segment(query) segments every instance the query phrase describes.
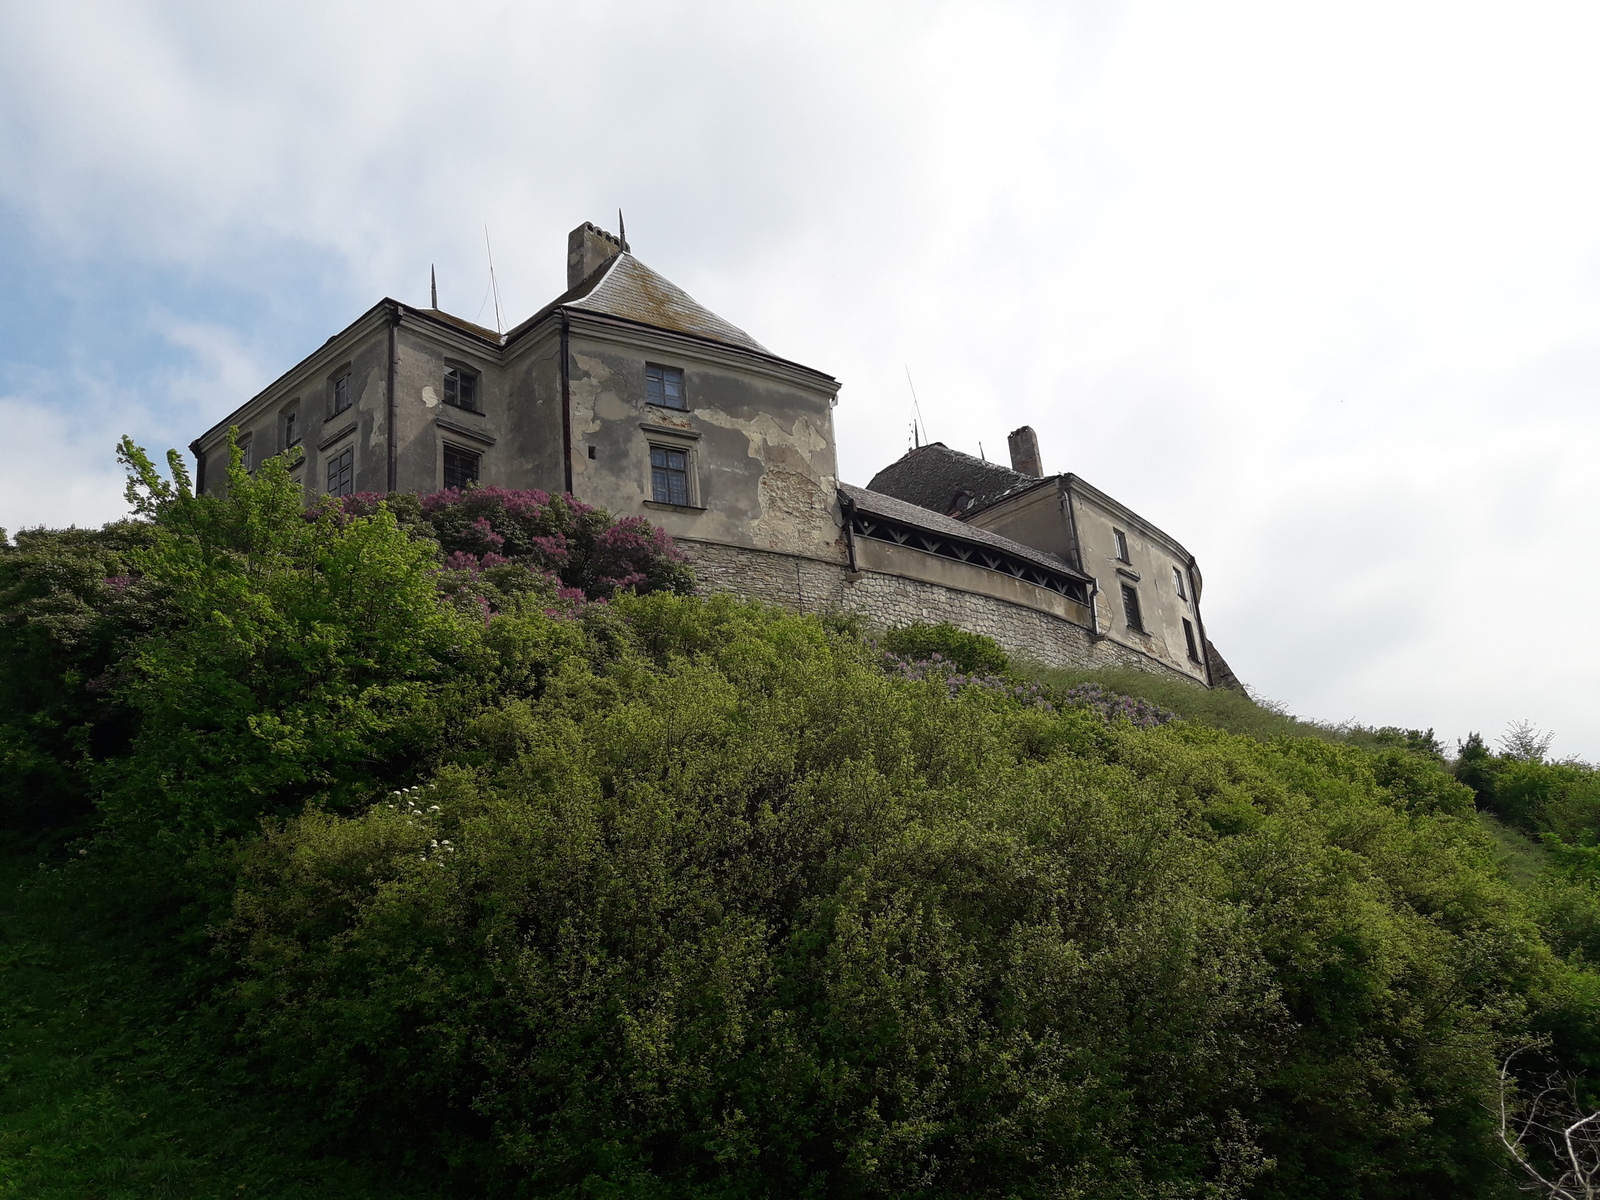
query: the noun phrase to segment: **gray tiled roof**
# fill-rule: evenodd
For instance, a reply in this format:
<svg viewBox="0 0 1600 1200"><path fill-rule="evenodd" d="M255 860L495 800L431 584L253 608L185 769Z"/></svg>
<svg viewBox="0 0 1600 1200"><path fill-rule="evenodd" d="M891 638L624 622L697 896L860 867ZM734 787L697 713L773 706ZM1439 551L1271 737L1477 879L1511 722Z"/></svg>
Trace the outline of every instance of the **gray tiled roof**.
<svg viewBox="0 0 1600 1200"><path fill-rule="evenodd" d="M861 512L896 522L915 526L943 536L989 547L1057 573L1088 582L1089 577L1058 557L1019 543L995 533L943 515L929 509L876 491L842 483L838 487L843 496Z"/></svg>
<svg viewBox="0 0 1600 1200"><path fill-rule="evenodd" d="M505 341L511 343L560 307L597 313L732 345L770 357L777 357L743 331L699 304L687 293L625 251L607 261L587 277L507 333Z"/></svg>
<svg viewBox="0 0 1600 1200"><path fill-rule="evenodd" d="M915 449L877 473L869 483L868 489L944 514L981 508L1007 494L1040 483L1038 479L954 450L936 442ZM957 500L964 491L968 497Z"/></svg>
<svg viewBox="0 0 1600 1200"><path fill-rule="evenodd" d="M610 261L605 269L596 273L588 292L566 302L566 307L609 315L651 326L714 340L766 355L771 352L744 332L698 303L693 297L627 252L623 252Z"/></svg>

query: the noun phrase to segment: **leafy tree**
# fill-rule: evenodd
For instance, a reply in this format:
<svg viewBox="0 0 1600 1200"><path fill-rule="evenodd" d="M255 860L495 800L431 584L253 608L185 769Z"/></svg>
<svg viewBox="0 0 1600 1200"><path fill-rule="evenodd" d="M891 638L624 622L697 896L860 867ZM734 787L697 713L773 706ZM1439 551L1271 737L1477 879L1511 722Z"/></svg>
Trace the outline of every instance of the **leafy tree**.
<svg viewBox="0 0 1600 1200"><path fill-rule="evenodd" d="M1473 789L1479 807L1489 807L1494 789L1495 770L1498 764L1479 733L1471 732L1465 742L1458 742L1458 754L1453 768L1455 776L1460 782Z"/></svg>
<svg viewBox="0 0 1600 1200"><path fill-rule="evenodd" d="M90 790L81 768L88 759L124 753L136 727L131 710L117 697L120 665L137 639L150 633L165 619L166 607L160 590L131 571L131 556L148 544L148 526L125 520L98 530L26 530L0 546L0 687L0 826L33 831L68 825L91 810Z"/></svg>
<svg viewBox="0 0 1600 1200"><path fill-rule="evenodd" d="M195 496L176 460L169 483L126 438L121 451L131 467L130 496L136 511L150 518L147 542L129 553L130 569L166 598L168 621L137 643L122 664L117 692L138 720L129 754L103 760L97 771L99 820L106 835L142 859L153 857L166 877L182 877L178 865L209 844L248 834L264 813L297 811L312 797L337 809L354 805L379 781L399 776L437 741L443 697L455 690L451 679L479 649L482 629L439 599L433 548L408 536L386 510L348 520L328 510L304 520L300 488L281 457L267 460L252 476L234 447L225 497Z"/></svg>

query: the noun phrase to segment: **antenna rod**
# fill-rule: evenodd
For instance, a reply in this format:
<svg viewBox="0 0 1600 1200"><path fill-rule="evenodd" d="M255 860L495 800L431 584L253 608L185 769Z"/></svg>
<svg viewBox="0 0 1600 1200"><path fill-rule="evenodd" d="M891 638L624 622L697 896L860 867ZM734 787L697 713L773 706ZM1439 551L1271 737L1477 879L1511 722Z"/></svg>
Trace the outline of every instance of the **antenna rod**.
<svg viewBox="0 0 1600 1200"><path fill-rule="evenodd" d="M431 263L430 268L431 296L431 308L436 311L438 310L438 303L436 269Z"/></svg>
<svg viewBox="0 0 1600 1200"><path fill-rule="evenodd" d="M491 289L493 294L495 307L497 334L503 335L503 326L499 294L492 257L492 248L490 244L488 227L485 223L486 249L488 256Z"/></svg>
<svg viewBox="0 0 1600 1200"><path fill-rule="evenodd" d="M919 405L910 373L908 363L905 367L909 386L913 397L914 407L918 421L921 425L923 434L926 435L926 426L921 414Z"/></svg>

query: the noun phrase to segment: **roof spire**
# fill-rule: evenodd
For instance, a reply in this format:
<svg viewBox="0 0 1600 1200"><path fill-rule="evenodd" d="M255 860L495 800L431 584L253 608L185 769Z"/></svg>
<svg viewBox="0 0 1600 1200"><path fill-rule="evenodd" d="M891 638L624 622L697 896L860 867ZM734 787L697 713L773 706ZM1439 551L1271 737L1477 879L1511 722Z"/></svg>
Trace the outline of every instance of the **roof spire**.
<svg viewBox="0 0 1600 1200"><path fill-rule="evenodd" d="M436 278L436 268L430 263L431 303L431 307L434 311L438 311L437 281Z"/></svg>
<svg viewBox="0 0 1600 1200"><path fill-rule="evenodd" d="M626 236L625 225L622 208L619 206L618 214L619 222L619 239L623 252L629 252L630 248Z"/></svg>

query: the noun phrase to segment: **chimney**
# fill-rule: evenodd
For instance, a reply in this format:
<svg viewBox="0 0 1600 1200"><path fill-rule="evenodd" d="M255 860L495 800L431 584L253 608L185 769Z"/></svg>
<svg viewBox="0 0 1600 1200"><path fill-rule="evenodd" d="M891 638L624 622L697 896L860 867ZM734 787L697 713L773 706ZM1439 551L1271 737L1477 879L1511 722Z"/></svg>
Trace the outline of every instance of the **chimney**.
<svg viewBox="0 0 1600 1200"><path fill-rule="evenodd" d="M1044 476L1037 437L1031 426L1024 425L1008 435L1008 443L1013 470L1024 475L1037 478Z"/></svg>
<svg viewBox="0 0 1600 1200"><path fill-rule="evenodd" d="M575 287L601 266L623 251L621 239L586 221L569 234L567 261L567 286L569 290Z"/></svg>

